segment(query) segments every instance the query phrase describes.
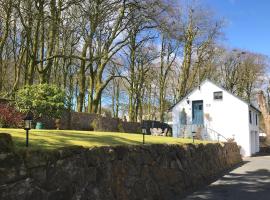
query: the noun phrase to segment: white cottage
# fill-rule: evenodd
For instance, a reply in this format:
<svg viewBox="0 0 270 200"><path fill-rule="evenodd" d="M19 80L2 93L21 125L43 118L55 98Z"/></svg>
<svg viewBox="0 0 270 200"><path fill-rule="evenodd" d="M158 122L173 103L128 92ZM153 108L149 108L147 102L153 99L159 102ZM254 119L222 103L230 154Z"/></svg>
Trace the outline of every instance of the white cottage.
<svg viewBox="0 0 270 200"><path fill-rule="evenodd" d="M234 139L241 147L241 154L244 156L250 156L259 151L259 117L260 111L254 106L246 102L217 85L209 80L205 80L200 86L195 89L171 108L173 121L173 137L191 137L195 136L207 140L212 140L225 141L229 139Z"/></svg>

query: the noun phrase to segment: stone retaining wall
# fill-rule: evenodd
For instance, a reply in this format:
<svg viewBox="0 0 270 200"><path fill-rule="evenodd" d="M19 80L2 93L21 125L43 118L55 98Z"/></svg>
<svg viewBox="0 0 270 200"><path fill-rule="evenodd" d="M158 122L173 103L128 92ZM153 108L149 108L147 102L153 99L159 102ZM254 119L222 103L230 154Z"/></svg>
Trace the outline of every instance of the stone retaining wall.
<svg viewBox="0 0 270 200"><path fill-rule="evenodd" d="M140 129L141 125L140 123L132 122L125 122L118 118L105 117L99 116L101 115L91 113L71 112L66 111L63 114L60 121L61 121L60 129L65 130L71 130L102 131L119 132L134 133L140 133L141 131ZM55 120L54 120L50 118L43 118L38 121L40 121L44 123L46 129L54 129L56 128L55 124Z"/></svg>
<svg viewBox="0 0 270 200"><path fill-rule="evenodd" d="M206 184L222 174L224 171L229 169L242 161L238 147L235 143L228 143L223 146L219 144L195 145L157 145L102 147L89 149L79 147L69 147L49 152L41 151L31 151L15 152L11 150L12 141L9 135L0 135L0 145L6 145L10 147L6 148L0 148L0 200L7 200L116 200L173 200L178 199L186 193Z"/></svg>

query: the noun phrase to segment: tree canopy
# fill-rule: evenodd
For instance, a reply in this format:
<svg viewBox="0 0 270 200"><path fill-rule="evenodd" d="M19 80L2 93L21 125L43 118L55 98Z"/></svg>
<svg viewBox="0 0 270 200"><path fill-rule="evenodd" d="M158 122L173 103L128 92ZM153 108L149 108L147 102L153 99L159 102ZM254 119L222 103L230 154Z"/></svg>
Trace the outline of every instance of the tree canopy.
<svg viewBox="0 0 270 200"><path fill-rule="evenodd" d="M225 25L224 21L202 1L146 0L34 0L0 0L0 96L12 98L22 102L26 107L19 106L24 110L29 106L33 106L28 98L27 92L31 93L31 98L41 94L41 100L36 99L35 104L45 105L38 108L38 112L44 112L46 105L42 101L62 101L62 92L56 93L56 86L66 93L67 109L81 112L98 113L105 109L110 109L114 117L121 117L128 116L129 121L140 121L144 119L157 119L163 121L167 120L166 110L180 98L184 96L204 79L209 78L220 84L233 93L251 102L257 90L263 86L268 85L266 75L268 64L268 58L255 52L239 49L233 49L223 46L224 30ZM46 99L46 93L35 93L35 89L41 91L46 90L54 98ZM50 88L48 84L56 85Z"/></svg>
<svg viewBox="0 0 270 200"><path fill-rule="evenodd" d="M51 117L60 117L65 107L65 92L61 89L54 85L42 84L38 84L36 85L26 86L23 88L17 91L16 96L15 102L16 106L21 112L25 113L29 111L33 112L35 115L35 117L40 117L44 116Z"/></svg>

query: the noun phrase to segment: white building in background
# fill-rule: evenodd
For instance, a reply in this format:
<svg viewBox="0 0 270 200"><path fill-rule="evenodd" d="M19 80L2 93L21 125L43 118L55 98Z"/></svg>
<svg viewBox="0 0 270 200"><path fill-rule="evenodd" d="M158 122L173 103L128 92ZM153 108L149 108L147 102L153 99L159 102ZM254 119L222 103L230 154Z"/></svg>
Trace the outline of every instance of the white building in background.
<svg viewBox="0 0 270 200"><path fill-rule="evenodd" d="M259 117L260 111L254 106L246 102L217 85L209 80L205 80L200 86L195 89L171 108L173 124L173 137L193 137L194 135L200 139L225 141L229 139L234 139L241 148L241 154L244 156L250 156L259 151Z"/></svg>

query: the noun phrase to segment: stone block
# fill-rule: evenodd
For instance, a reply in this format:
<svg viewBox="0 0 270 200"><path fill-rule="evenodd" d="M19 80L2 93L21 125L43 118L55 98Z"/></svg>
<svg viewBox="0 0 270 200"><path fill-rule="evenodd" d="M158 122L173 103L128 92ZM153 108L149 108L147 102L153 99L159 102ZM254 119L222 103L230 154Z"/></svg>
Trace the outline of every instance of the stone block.
<svg viewBox="0 0 270 200"><path fill-rule="evenodd" d="M11 135L6 133L0 133L0 153L3 152L9 152L13 151L13 147L14 147Z"/></svg>

